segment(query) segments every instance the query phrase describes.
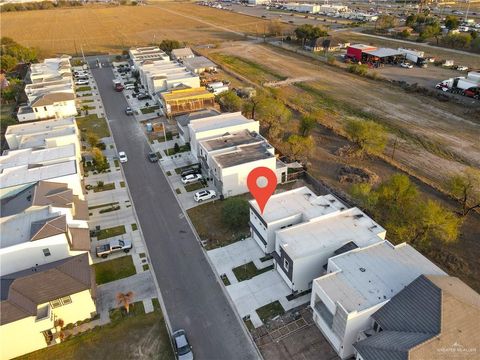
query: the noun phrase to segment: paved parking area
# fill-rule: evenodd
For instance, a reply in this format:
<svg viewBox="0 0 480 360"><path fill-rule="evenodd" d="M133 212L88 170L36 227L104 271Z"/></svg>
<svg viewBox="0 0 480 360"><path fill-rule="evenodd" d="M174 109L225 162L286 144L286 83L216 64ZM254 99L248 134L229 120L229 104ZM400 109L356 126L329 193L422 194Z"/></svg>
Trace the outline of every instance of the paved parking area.
<svg viewBox="0 0 480 360"><path fill-rule="evenodd" d="M266 267L272 264L272 260L261 262L259 259L264 256L258 246L252 238L244 240L237 242L225 247L212 250L207 252L218 274L226 274L232 284L226 287L226 288L241 317L249 315L252 322L255 327L259 327L263 324L256 312L256 309L278 300L286 311L307 303L310 301L310 294L305 295L291 301L288 301L286 297L291 294L291 289L286 285L284 281L275 269L266 272L256 276L249 280L238 282L231 269L253 261L258 269Z"/></svg>

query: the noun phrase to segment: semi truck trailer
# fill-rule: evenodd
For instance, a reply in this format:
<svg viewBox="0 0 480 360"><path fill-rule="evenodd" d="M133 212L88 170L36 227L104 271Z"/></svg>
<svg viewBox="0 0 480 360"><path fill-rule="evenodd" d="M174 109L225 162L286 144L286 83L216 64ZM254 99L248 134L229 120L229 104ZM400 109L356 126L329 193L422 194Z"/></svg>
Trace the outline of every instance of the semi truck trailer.
<svg viewBox="0 0 480 360"><path fill-rule="evenodd" d="M470 96L479 99L480 77L480 72L469 72L466 77L460 77L452 78L444 80L436 85L436 88L441 90L446 91L457 94L461 94L465 96Z"/></svg>
<svg viewBox="0 0 480 360"><path fill-rule="evenodd" d="M406 60L408 60L420 67L427 67L427 61L425 58L424 52L423 51L419 51L408 49L402 48L398 48L398 51L404 55Z"/></svg>

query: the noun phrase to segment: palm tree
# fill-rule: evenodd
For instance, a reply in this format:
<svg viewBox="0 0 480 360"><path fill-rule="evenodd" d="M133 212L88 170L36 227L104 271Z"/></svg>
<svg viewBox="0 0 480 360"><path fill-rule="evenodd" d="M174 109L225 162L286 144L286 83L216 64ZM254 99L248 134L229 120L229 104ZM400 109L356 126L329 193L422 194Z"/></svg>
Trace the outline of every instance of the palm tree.
<svg viewBox="0 0 480 360"><path fill-rule="evenodd" d="M83 105L81 108L81 110L85 112L85 115L88 115L88 111L89 107L88 105Z"/></svg>
<svg viewBox="0 0 480 360"><path fill-rule="evenodd" d="M126 293L120 293L122 292L117 293L116 297L117 301L117 305L120 307L124 307L128 315L130 305L132 302L134 295L135 294L131 291L130 291Z"/></svg>

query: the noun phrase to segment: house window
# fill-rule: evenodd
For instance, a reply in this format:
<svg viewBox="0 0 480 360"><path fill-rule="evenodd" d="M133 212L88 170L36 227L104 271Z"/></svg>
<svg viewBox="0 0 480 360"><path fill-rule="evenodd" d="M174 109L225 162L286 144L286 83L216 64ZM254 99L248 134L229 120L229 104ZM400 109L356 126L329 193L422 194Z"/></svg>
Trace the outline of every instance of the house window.
<svg viewBox="0 0 480 360"><path fill-rule="evenodd" d="M283 265L284 265L284 269L287 271L289 271L289 265L290 265L288 260L284 258Z"/></svg>
<svg viewBox="0 0 480 360"><path fill-rule="evenodd" d="M34 111L37 112L38 112L38 108L34 108Z"/></svg>
<svg viewBox="0 0 480 360"><path fill-rule="evenodd" d="M47 111L47 107L45 105L44 107L44 111Z"/></svg>
<svg viewBox="0 0 480 360"><path fill-rule="evenodd" d="M40 321L46 319L50 317L50 309L49 305L45 305L45 306L38 308L37 311L36 321Z"/></svg>
<svg viewBox="0 0 480 360"><path fill-rule="evenodd" d="M44 256L46 257L51 255L49 248L44 248L46 249L43 249Z"/></svg>
<svg viewBox="0 0 480 360"><path fill-rule="evenodd" d="M376 332L381 332L382 330L382 329L379 324L375 321L373 326L373 330Z"/></svg>
<svg viewBox="0 0 480 360"><path fill-rule="evenodd" d="M50 304L52 308L56 308L60 307L64 305L67 305L72 303L71 297L70 296L66 296L58 299L56 299L50 302Z"/></svg>

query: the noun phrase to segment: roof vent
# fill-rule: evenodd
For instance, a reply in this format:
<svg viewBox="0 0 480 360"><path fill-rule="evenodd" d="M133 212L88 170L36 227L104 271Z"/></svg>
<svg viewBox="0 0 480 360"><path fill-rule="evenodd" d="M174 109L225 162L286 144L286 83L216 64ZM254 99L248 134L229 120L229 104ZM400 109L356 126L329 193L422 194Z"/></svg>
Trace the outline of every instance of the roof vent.
<svg viewBox="0 0 480 360"><path fill-rule="evenodd" d="M366 269L362 267L358 269L362 272L365 272L366 270Z"/></svg>
<svg viewBox="0 0 480 360"><path fill-rule="evenodd" d="M363 217L365 215L361 214L356 214L353 216L355 219L359 219Z"/></svg>

